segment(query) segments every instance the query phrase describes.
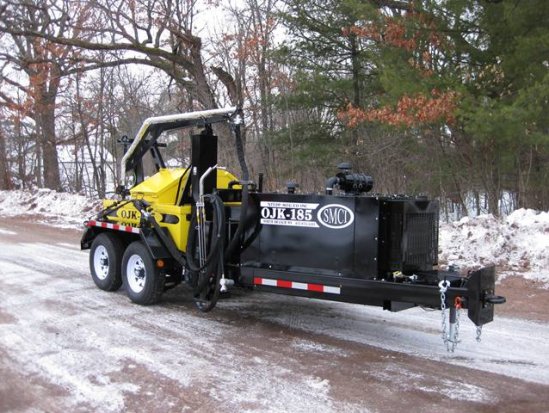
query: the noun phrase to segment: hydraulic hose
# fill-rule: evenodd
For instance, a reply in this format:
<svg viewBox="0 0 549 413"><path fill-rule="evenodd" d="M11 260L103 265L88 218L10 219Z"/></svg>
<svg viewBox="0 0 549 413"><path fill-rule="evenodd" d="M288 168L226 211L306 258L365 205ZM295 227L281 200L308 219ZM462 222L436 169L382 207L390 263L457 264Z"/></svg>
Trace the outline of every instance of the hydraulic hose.
<svg viewBox="0 0 549 413"><path fill-rule="evenodd" d="M194 293L198 300L202 301L202 305L197 306L203 311L210 311L215 305L220 287L219 283L223 270L225 231L225 217L223 201L217 194L207 194L203 196L204 201L212 205L213 213L213 218L210 230L210 246L202 264L198 263L196 260L198 240L198 222L197 215L193 212L189 230L186 253L187 263L190 270L197 275L196 285L194 287Z"/></svg>
<svg viewBox="0 0 549 413"><path fill-rule="evenodd" d="M186 260L184 256L178 249L171 238L166 235L156 220L153 214L148 212L147 209L150 205L149 203L143 200L133 200L131 201L136 209L140 211L142 219L149 223L155 230L157 235L165 247L176 261L183 267L186 265Z"/></svg>
<svg viewBox="0 0 549 413"><path fill-rule="evenodd" d="M100 211L97 215L97 219L101 220L106 219L109 214L115 211L132 202L132 200L129 200L125 201L117 201L108 207Z"/></svg>

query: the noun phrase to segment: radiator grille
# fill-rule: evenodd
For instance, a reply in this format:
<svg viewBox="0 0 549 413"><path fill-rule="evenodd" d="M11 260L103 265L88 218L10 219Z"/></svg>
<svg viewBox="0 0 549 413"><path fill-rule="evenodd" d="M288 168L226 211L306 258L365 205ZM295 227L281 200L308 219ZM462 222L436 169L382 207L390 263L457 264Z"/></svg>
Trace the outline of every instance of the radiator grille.
<svg viewBox="0 0 549 413"><path fill-rule="evenodd" d="M379 256L379 268L380 274L386 274L391 272L400 271L409 274L418 271L427 271L432 269L433 265L438 263L438 202L420 199L401 198L383 199L380 211L379 242L378 252Z"/></svg>
<svg viewBox="0 0 549 413"><path fill-rule="evenodd" d="M431 265L437 262L438 256L438 217L436 212L427 212L425 213L408 213L406 216L406 229L405 244L403 249L404 253L404 266L411 269L414 268L420 269L427 265Z"/></svg>

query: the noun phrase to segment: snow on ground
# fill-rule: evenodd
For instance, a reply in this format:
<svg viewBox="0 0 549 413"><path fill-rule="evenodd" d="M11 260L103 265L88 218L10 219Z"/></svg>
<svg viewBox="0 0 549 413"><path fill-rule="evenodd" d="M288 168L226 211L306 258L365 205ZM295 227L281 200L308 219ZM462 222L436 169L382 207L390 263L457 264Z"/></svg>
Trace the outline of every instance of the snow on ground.
<svg viewBox="0 0 549 413"><path fill-rule="evenodd" d="M177 400L169 393L169 400L158 400L158 411L175 411L175 407L182 402L194 402L193 397L204 397L211 402L202 411L265 411L284 412L291 404L293 412L367 411L332 399L330 395L330 382L306 371L306 366L296 365L297 373L278 360L281 350L276 348L262 349L264 329L255 330L253 326L246 326L246 339L251 340L246 346L242 344L243 329L221 317L206 317L200 312L185 312L184 300L171 305L168 298L162 305L151 307L130 305L125 294L109 294L94 287L88 275L87 253L79 251L74 245L70 248L57 244L32 243L10 244L0 242L0 273L3 287L0 291L0 309L14 317L14 323L0 324L0 345L23 371L30 372L70 391L70 411L84 411L78 405L88 403L93 411L115 412L124 411L128 397L154 398L157 394L149 392L139 377L139 370L158 379L158 390L163 386L186 390ZM296 353L313 352L304 340L305 348ZM17 256L30 257L23 262L14 262ZM225 409L210 408L217 403ZM257 342L258 356L251 356L255 350ZM9 293L17 288L18 294Z"/></svg>
<svg viewBox="0 0 549 413"><path fill-rule="evenodd" d="M476 269L491 264L498 265L499 280L512 273L521 273L525 278L542 282L549 287L549 212L541 212L528 209L520 209L503 218L497 218L488 214L472 218L466 217L454 223L440 223L439 259L442 264L454 264L462 270ZM31 191L0 191L0 216L41 216L46 221L56 226L78 228L82 228L83 221L93 216L98 210L100 203L80 195L60 193L45 188Z"/></svg>
<svg viewBox="0 0 549 413"><path fill-rule="evenodd" d="M528 209L519 209L504 218L496 218L489 214L472 218L466 217L456 222L442 224L440 229L439 256L440 262L457 265L461 269L474 269L491 264L498 265L499 280L512 273L520 273L524 278L540 281L549 286L549 212L541 212Z"/></svg>
<svg viewBox="0 0 549 413"><path fill-rule="evenodd" d="M44 222L50 223L58 227L69 228L82 228L83 222L95 213L99 205L98 200L91 200L84 196L76 194L62 193L47 189L35 189L28 191L15 190L11 191L0 191L0 216L40 216Z"/></svg>
<svg viewBox="0 0 549 413"><path fill-rule="evenodd" d="M350 305L346 303L326 302L286 296L279 296L258 302L262 298L255 292L254 295L238 301L229 300L221 304L225 308L256 315L260 313L262 318L275 323L313 333L320 331L318 326L322 326L322 332L336 338L412 355L427 359L504 375L515 378L543 384L549 384L549 361L545 350L549 336L549 330L545 323L514 319L498 316L496 322L488 324L483 328L481 344L476 342L476 329L465 313L461 314L459 334L460 342L455 353L447 353L440 334L440 311L426 311L419 307L396 313L385 311L375 307ZM473 388L466 392L469 399L476 397ZM245 300L257 300L258 304L254 306L246 305ZM308 347L307 343L298 343L293 346ZM447 390L454 390L455 386L449 386ZM395 374L387 375L394 380Z"/></svg>

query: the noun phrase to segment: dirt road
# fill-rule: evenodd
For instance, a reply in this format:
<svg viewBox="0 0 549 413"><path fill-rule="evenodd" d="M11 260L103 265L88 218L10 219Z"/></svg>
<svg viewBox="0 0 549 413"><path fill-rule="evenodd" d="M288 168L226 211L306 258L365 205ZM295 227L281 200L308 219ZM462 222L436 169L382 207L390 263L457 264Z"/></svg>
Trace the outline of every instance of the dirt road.
<svg viewBox="0 0 549 413"><path fill-rule="evenodd" d="M251 292L237 291L208 315L195 310L189 292L183 285L167 293L159 306L143 307L131 304L123 291L108 293L96 289L89 275L87 253L79 251L79 232L56 229L27 221L0 219L0 412L71 411L221 412L260 411L324 412L399 412L543 412L549 404L549 358L547 354L549 327L543 313L498 316L486 327L481 345L474 341L474 326L462 316L462 342L454 355L447 354L440 340L440 313L416 309L394 314L373 308ZM524 292L546 302L545 291L522 285L530 290Z"/></svg>

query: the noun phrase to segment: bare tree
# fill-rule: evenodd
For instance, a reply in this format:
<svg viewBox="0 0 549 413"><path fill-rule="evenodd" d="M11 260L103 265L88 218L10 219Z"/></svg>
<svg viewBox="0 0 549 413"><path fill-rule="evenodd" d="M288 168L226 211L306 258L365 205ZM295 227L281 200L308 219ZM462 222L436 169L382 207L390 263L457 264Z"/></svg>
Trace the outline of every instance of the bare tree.
<svg viewBox="0 0 549 413"><path fill-rule="evenodd" d="M275 127L273 117L273 92L277 68L269 54L273 49L273 39L277 24L275 17L277 0L247 0L240 4L227 6L227 10L232 20L225 30L217 34L218 38L213 47L214 63L212 69L227 90L230 101L240 106L245 105L250 116L249 126L246 130L246 144L250 139L253 144L248 153L252 159L258 158L255 163L261 166L261 171L267 173L267 183L271 184L276 180L277 170L271 137Z"/></svg>
<svg viewBox="0 0 549 413"><path fill-rule="evenodd" d="M210 108L217 106L209 84L202 58L202 39L192 34L192 23L194 14L195 1L156 0L140 0L129 2L122 0L99 0L88 2L87 11L97 16L92 25L82 19L76 20L68 18L71 2L65 0L63 8L56 8L63 15L60 19L68 25L67 30L54 32L33 27L23 26L20 23L28 20L26 16L14 16L2 19L0 30L16 36L24 36L43 39L56 44L85 50L104 51L103 60L99 60L96 56L84 55L78 56L81 63L89 64L88 68L110 65L114 66L130 63L146 64L160 69L169 75L182 88L192 93L194 100L203 107ZM66 33L78 33L78 36L67 36ZM41 10L43 14L49 15L47 10Z"/></svg>
<svg viewBox="0 0 549 413"><path fill-rule="evenodd" d="M39 39L81 52L78 58L80 70L133 63L147 65L160 69L170 77L175 84L191 98L187 109L206 108L217 108L217 103L209 81L207 68L203 62L202 51L202 39L193 33L193 24L197 11L197 0L180 1L176 0L137 0L130 2L123 0L95 0L84 3L88 19L73 19L68 17L75 3L68 0L49 0L48 3L59 4L54 9L55 18L49 15L49 10L41 10L52 21L61 21L69 27L64 32L60 31L43 30L19 24L21 20L27 20L25 16L10 15L0 19L0 30L19 37ZM217 132L227 138L231 131L226 127L222 127ZM100 60L97 54L89 52L102 52ZM91 24L88 16L93 16ZM15 7L15 3L11 3L11 7ZM70 35L77 32L78 36Z"/></svg>
<svg viewBox="0 0 549 413"><path fill-rule="evenodd" d="M10 168L7 157L5 137L3 132L1 112L0 113L0 189L6 190L7 189L12 189L12 184L11 177Z"/></svg>
<svg viewBox="0 0 549 413"><path fill-rule="evenodd" d="M58 97L62 86L63 77L84 68L73 65L80 58L73 46L53 42L48 38L62 35L72 38L78 38L81 33L73 28L83 25L83 20L89 17L88 9L84 6L69 8L68 3L44 0L26 0L16 2L6 1L0 11L0 31L10 36L11 48L0 53L0 59L10 64L15 70L14 75L2 77L4 82L26 94L31 107L27 114L35 121L39 149L43 171L43 184L49 188L61 190L57 150L56 125L56 110ZM9 103L10 97L5 94L1 96L4 101ZM24 73L27 77L22 77L17 73ZM37 33L41 36L30 34Z"/></svg>

